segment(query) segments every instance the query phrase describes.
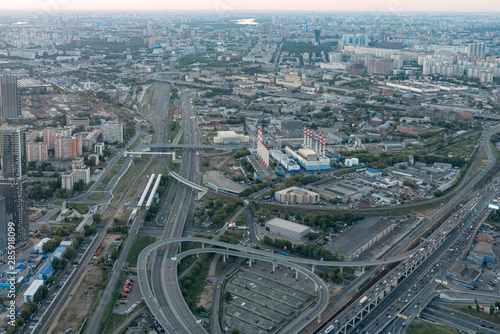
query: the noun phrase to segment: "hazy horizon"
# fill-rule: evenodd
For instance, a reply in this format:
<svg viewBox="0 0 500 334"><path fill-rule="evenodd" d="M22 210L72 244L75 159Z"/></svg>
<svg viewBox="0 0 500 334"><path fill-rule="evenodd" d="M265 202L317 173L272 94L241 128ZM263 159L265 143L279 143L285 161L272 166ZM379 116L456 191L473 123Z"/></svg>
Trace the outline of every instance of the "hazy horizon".
<svg viewBox="0 0 500 334"><path fill-rule="evenodd" d="M449 0L438 2L430 0L423 0L418 2L405 0L359 0L354 3L349 3L327 0L317 0L308 2L292 0L276 0L272 1L254 0L185 0L180 3L175 1L147 0L140 1L134 0L18 0L14 2L0 4L0 10L33 11L40 10L44 11L95 10L117 10L121 11L136 10L146 11L151 10L207 10L248 11L252 10L261 11L326 11L373 11L393 13L398 12L428 12L471 13L485 13L500 12L500 0L483 0L480 6L472 2L464 0L453 1Z"/></svg>

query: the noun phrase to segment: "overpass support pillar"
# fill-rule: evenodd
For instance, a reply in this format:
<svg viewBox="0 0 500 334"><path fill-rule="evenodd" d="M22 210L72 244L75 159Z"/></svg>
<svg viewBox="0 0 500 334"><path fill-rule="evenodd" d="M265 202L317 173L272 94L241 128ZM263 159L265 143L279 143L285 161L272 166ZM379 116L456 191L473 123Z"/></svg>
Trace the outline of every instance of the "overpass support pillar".
<svg viewBox="0 0 500 334"><path fill-rule="evenodd" d="M366 273L365 272L365 267L361 267L362 271L362 274Z"/></svg>
<svg viewBox="0 0 500 334"><path fill-rule="evenodd" d="M223 261L225 264L226 260L226 254L223 254Z"/></svg>
<svg viewBox="0 0 500 334"><path fill-rule="evenodd" d="M172 161L176 161L176 155L174 150L172 153Z"/></svg>
<svg viewBox="0 0 500 334"><path fill-rule="evenodd" d="M343 267L339 267L341 273L343 273Z"/></svg>
<svg viewBox="0 0 500 334"><path fill-rule="evenodd" d="M295 277L297 281L299 277L299 273L297 269L296 271L296 274Z"/></svg>
<svg viewBox="0 0 500 334"><path fill-rule="evenodd" d="M276 263L273 262L272 267L272 272L275 272L276 270Z"/></svg>
<svg viewBox="0 0 500 334"><path fill-rule="evenodd" d="M319 314L317 318L318 323L321 323L321 317Z"/></svg>
<svg viewBox="0 0 500 334"><path fill-rule="evenodd" d="M314 290L314 292L318 292L318 287L315 283Z"/></svg>
<svg viewBox="0 0 500 334"><path fill-rule="evenodd" d="M201 244L202 248L203 250L204 248L204 243Z"/></svg>
<svg viewBox="0 0 500 334"><path fill-rule="evenodd" d="M312 270L311 270L314 275L315 272L315 265L312 265Z"/></svg>
<svg viewBox="0 0 500 334"><path fill-rule="evenodd" d="M248 259L249 261L249 266L251 269L252 265L252 259Z"/></svg>

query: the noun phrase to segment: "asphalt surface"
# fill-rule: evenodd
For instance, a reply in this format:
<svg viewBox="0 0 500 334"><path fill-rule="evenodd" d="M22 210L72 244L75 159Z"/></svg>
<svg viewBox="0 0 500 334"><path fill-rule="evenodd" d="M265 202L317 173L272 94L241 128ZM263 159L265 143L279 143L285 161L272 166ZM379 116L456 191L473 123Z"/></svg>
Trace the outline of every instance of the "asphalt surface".
<svg viewBox="0 0 500 334"><path fill-rule="evenodd" d="M118 258L115 262L113 269L99 302L90 320L86 333L93 333L97 334L102 332L101 321L107 307L108 307L112 293L120 275L121 269L124 265L127 256L134 240L138 232L144 216L147 211L144 207L138 211L135 219L129 228L129 234L123 245ZM166 85L159 85L155 91L155 96L168 98L168 90ZM127 169L122 168L118 174L109 182L108 187L111 186L113 190L118 181ZM161 140L164 134L161 130L157 130L152 140ZM152 115L160 114L162 111L162 106L158 105L153 108ZM140 178L135 178L131 183L128 189L130 190L135 183ZM137 175L142 176L149 165L146 165L142 171ZM132 161L133 157L130 156L126 158L125 166L128 160ZM157 169L161 168L161 164L159 162ZM124 196L122 201L124 201L127 196ZM139 143L140 147L143 143Z"/></svg>
<svg viewBox="0 0 500 334"><path fill-rule="evenodd" d="M451 217L447 225L451 228L452 224L457 223L457 227L452 228L443 244L421 263L422 264L389 293L367 316L350 331L362 330L368 333L378 333L395 321L395 328L402 328L403 323L409 324L407 320L395 317L397 312L411 317L410 321L433 299L437 284L434 279L443 279L446 275L446 270L454 264L466 247L466 243L473 237L474 229L488 211L487 207L493 196L498 193L495 187L489 187L489 193L480 197L476 205L467 206L465 211ZM464 220L464 227L459 225ZM459 220L455 219L459 215ZM409 303L404 302L407 299Z"/></svg>

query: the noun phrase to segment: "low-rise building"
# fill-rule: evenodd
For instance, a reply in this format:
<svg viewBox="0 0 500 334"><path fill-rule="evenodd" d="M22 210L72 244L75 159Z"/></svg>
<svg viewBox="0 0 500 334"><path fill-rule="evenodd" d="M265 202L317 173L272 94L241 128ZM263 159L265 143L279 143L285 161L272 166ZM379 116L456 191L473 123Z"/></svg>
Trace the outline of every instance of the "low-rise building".
<svg viewBox="0 0 500 334"><path fill-rule="evenodd" d="M236 144L245 143L249 142L249 137L241 134L238 134L234 131L217 131L217 136L213 139L215 144Z"/></svg>
<svg viewBox="0 0 500 334"><path fill-rule="evenodd" d="M310 232L310 227L279 218L274 218L266 223L266 229L270 234L274 234L285 238L290 240L299 241L309 236Z"/></svg>
<svg viewBox="0 0 500 334"><path fill-rule="evenodd" d="M299 188L300 187L291 187L275 192L275 200L282 203L301 204L309 204L316 203L320 201L320 196L318 193L311 191Z"/></svg>
<svg viewBox="0 0 500 334"><path fill-rule="evenodd" d="M459 286L469 289L473 290L475 285L482 275L482 270L480 266L474 264L459 260L447 271L446 275L452 278L452 283Z"/></svg>
<svg viewBox="0 0 500 334"><path fill-rule="evenodd" d="M23 295L24 299L24 303L34 302L34 296L38 289L43 285L44 285L44 281L41 279L37 280L33 280L33 281Z"/></svg>

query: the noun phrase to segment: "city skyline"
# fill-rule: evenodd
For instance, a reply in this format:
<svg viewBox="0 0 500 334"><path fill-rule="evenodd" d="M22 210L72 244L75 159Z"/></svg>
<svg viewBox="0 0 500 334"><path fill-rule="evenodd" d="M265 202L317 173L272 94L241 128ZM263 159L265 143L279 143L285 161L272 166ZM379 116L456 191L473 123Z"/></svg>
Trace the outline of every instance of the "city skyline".
<svg viewBox="0 0 500 334"><path fill-rule="evenodd" d="M157 0L148 0L140 2L129 0L107 0L103 1L91 0L57 0L53 1L43 0L39 1L27 0L20 0L16 2L0 4L0 10L22 10L52 12L70 10L170 10L225 10L229 11L238 10L272 10L283 11L283 7L288 11L358 11L399 12L472 12L483 13L500 12L500 3L495 0L486 0L481 2L481 6L466 0L437 2L429 0L425 0L418 2L413 2L402 0L362 0L355 3L333 2L326 0L318 0L306 3L297 1L287 1L279 0L271 2L260 0L251 1L239 0L186 0L181 3L173 2L164 2Z"/></svg>

